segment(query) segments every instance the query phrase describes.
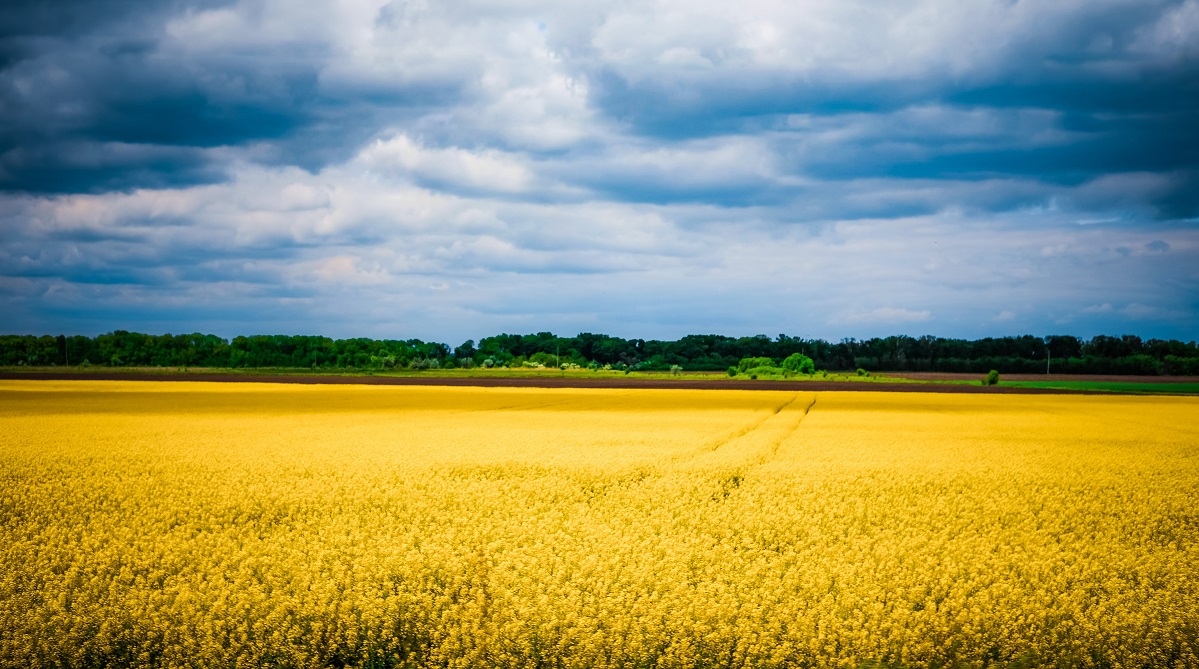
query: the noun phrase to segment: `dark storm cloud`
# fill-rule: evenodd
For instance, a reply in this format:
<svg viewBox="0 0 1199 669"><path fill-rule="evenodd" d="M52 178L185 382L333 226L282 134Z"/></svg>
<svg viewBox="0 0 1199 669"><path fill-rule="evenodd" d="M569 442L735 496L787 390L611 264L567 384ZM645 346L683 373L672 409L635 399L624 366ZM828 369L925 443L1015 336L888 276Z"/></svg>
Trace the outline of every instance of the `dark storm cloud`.
<svg viewBox="0 0 1199 669"><path fill-rule="evenodd" d="M33 3L21 0L0 6L0 308L29 330L48 327L245 331L247 321L266 331L315 330L462 339L514 327L625 330L628 336L677 336L690 331L784 331L836 339L916 327L947 335L989 336L998 327L1031 331L1149 324L1155 334L1194 333L1199 245L1199 0L1130 0L1030 2L905 0L882 4L818 0L740 5L714 2L597 3L271 0Z"/></svg>
<svg viewBox="0 0 1199 669"><path fill-rule="evenodd" d="M892 85L881 86L852 81L832 83L809 80L801 74L762 72L742 72L688 81L662 81L658 79L629 79L609 68L595 72L596 102L608 115L627 124L640 134L667 140L690 139L715 135L756 131L772 117L783 114L835 115L845 113L893 111L928 99L928 91L916 81L899 87Z"/></svg>
<svg viewBox="0 0 1199 669"><path fill-rule="evenodd" d="M579 43L581 31L563 30L555 49L590 81L591 102L604 117L661 146L720 136L771 136L780 174L832 180L885 178L966 180L1027 179L1073 187L1110 173L1143 172L1169 174L1172 188L1155 191L1145 203L1165 218L1194 217L1199 200L1195 169L1199 144L1199 61L1176 48L1155 53L1153 31L1181 2L1143 2L1109 7L1071 6L1050 20L1026 19L992 49L950 77L936 61L904 70L841 66L863 56L848 52L821 69L754 64L751 45L738 47L709 40L693 45L707 69L682 69L653 62L619 63L602 51L603 16L592 43ZM185 47L167 38L169 21L226 5L220 2L8 2L0 14L5 29L0 86L0 189L52 193L95 192L214 183L226 179L231 154L206 151L218 147L246 150L249 159L268 165L295 165L311 171L349 159L362 144L385 128L407 125L448 137L470 138L462 124L438 122L468 98L455 76L479 77L468 56L449 54L444 61L462 66L398 86L392 78L340 70L338 78L321 80L333 54L331 44L311 36L271 43ZM691 183L638 170L597 171L585 152L573 154L576 183L606 197L641 202L706 202L725 206L782 203L802 194L790 186L755 177ZM1069 134L1069 140L1028 147L1023 125L986 137L952 137L953 125L904 128L904 110L931 106L963 110L1040 110L1056 114L1041 130ZM393 2L381 8L373 20L377 31L396 30L422 13ZM795 114L815 119L811 132L778 127ZM791 147L820 141L820 131L839 131L817 151L795 153ZM470 12L449 8L446 20L479 28ZM959 50L949 25L938 46L950 59ZM484 130L471 143L508 148L505 140ZM432 189L453 190L454 184L423 177ZM921 44L879 45L901 53ZM898 216L923 209L908 206Z"/></svg>
<svg viewBox="0 0 1199 669"><path fill-rule="evenodd" d="M257 147L255 158L269 164L301 165L312 170L346 157L379 126L371 99L351 105L348 101L318 94L317 75L327 51L326 45L300 42L271 48L188 50L166 38L169 20L228 4L213 2L34 2L6 3L0 13L4 32L0 40L0 189L44 193L96 192L213 183L227 178L228 153L218 157L203 150L215 147ZM403 99L374 96L393 106Z"/></svg>
<svg viewBox="0 0 1199 669"><path fill-rule="evenodd" d="M963 179L1027 178L1064 186L1075 186L1111 173L1146 172L1168 174L1173 187L1153 194L1144 202L1164 218L1188 218L1199 214L1199 130L1199 53L1186 46L1172 48L1153 33L1170 13L1185 9L1184 2L1150 2L1121 6L1073 7L1068 21L1026 27L1026 33L1008 35L1011 44L999 62L982 64L951 77L937 66L913 73L859 72L839 69L834 62L828 70L755 69L715 62L706 70L682 72L600 69L595 75L597 103L643 136L667 142L717 135L760 132L790 114L815 118L814 126L872 125L877 132L845 134L820 155L806 156L792 166L797 174L835 180L877 177L908 179ZM1053 124L1042 129L1071 135L1070 140L1028 147L1026 128L1012 126L1007 134L964 143L955 124L922 128L915 136L902 125L902 110L932 105L961 110L991 110L1000 115L1019 109L1055 113ZM638 200L671 200L672 192L648 193L642 183L624 191ZM715 202L736 201L718 190ZM955 45L945 47L950 58Z"/></svg>
<svg viewBox="0 0 1199 669"><path fill-rule="evenodd" d="M203 151L187 147L105 143L74 140L63 140L14 147L0 155L0 189L39 193L82 193L139 188L165 188L217 182L225 178L224 169L219 163L206 157Z"/></svg>
<svg viewBox="0 0 1199 669"><path fill-rule="evenodd" d="M104 30L116 23L160 22L162 17L191 9L204 9L230 4L232 0L82 0L7 0L0 8L0 38L7 40L14 38L48 36L78 36Z"/></svg>
<svg viewBox="0 0 1199 669"><path fill-rule="evenodd" d="M5 121L0 132L0 185L6 189L42 192L84 192L137 187L155 187L209 182L219 179L224 166L200 149L279 139L309 121L313 74L297 67L288 72L237 72L212 64L157 59L151 51L110 55L71 43L61 51L42 53L9 66L0 76L0 97ZM210 79L218 74L237 85L213 84Z"/></svg>

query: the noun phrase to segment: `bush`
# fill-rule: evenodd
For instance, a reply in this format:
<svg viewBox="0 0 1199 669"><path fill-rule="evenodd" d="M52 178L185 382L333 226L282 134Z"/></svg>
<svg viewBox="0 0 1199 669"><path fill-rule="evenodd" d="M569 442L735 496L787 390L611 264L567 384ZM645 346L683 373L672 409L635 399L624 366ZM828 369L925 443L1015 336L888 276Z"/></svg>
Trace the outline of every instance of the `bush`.
<svg viewBox="0 0 1199 669"><path fill-rule="evenodd" d="M862 368L858 368L856 371L857 376L864 377L869 377L870 373L866 369Z"/></svg>
<svg viewBox="0 0 1199 669"><path fill-rule="evenodd" d="M735 377L738 373L738 369L734 366L730 366L727 371L727 375L730 377Z"/></svg>
<svg viewBox="0 0 1199 669"><path fill-rule="evenodd" d="M999 384L1000 375L997 370L992 369L988 373L982 383L987 386L995 386Z"/></svg>
<svg viewBox="0 0 1199 669"><path fill-rule="evenodd" d="M781 368L770 366L761 366L748 369L746 373L751 374L753 378L769 378L782 377L786 378L787 372Z"/></svg>
<svg viewBox="0 0 1199 669"><path fill-rule="evenodd" d="M773 367L775 364L773 359L766 357L751 357L741 359L737 366L739 371L744 372L752 368L759 367Z"/></svg>
<svg viewBox="0 0 1199 669"><path fill-rule="evenodd" d="M809 357L801 353L793 353L784 360L782 364L782 368L790 372L810 375L815 373L815 368L813 360Z"/></svg>
<svg viewBox="0 0 1199 669"><path fill-rule="evenodd" d="M675 364L676 365L671 365L670 369L670 373L677 376L677 375L681 374L682 370L683 370L682 366Z"/></svg>

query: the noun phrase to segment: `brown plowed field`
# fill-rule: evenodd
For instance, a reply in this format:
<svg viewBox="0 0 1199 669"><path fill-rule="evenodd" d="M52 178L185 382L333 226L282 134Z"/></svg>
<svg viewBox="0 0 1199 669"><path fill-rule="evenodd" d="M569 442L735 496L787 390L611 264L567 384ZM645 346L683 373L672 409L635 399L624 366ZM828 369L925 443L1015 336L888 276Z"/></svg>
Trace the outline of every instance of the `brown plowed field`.
<svg viewBox="0 0 1199 669"><path fill-rule="evenodd" d="M1016 381L1042 381L1057 382L1062 381L1148 383L1199 383L1199 377L1179 376L1098 375L1066 374L1001 374L1001 380ZM889 377L926 381L976 381L982 378L981 374L930 372L881 372Z"/></svg>
<svg viewBox="0 0 1199 669"><path fill-rule="evenodd" d="M1113 394L1099 391L1074 391L1017 387L920 383L891 383L883 381L840 382L818 381L724 380L608 378L589 379L574 377L508 378L478 378L352 376L289 374L261 375L210 373L30 372L0 371L0 379L53 380L176 381L245 383L321 384L488 387L653 389L848 391L875 392L923 392L989 394ZM908 378L926 380L978 380L978 375L944 375L904 375ZM1066 377L1049 377L1049 379L1103 380L1108 379L1132 381L1144 378L1154 381L1175 377ZM1030 375L1030 380L1045 380L1044 376ZM1023 378L1014 375L1003 377L1012 380Z"/></svg>

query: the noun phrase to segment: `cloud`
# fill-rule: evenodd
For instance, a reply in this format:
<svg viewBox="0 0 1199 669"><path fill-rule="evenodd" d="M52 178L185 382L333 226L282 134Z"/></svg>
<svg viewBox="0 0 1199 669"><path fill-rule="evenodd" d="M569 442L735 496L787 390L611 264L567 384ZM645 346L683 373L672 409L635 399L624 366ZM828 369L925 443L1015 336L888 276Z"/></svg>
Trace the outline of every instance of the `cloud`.
<svg viewBox="0 0 1199 669"><path fill-rule="evenodd" d="M1127 305L1119 310L1119 314L1131 320L1178 320L1186 317L1188 315L1184 311L1165 308L1158 306L1148 305L1134 302Z"/></svg>
<svg viewBox="0 0 1199 669"><path fill-rule="evenodd" d="M868 312L851 314L844 319L848 322L855 323L872 323L891 324L916 323L930 320L933 316L929 310L914 310L892 307L879 307Z"/></svg>
<svg viewBox="0 0 1199 669"><path fill-rule="evenodd" d="M472 2L219 0L145 3L105 0L95 3L6 3L0 16L9 33L0 43L0 308L29 330L52 324L252 322L266 328L343 328L345 334L427 328L426 336L476 337L488 328L584 327L639 336L697 331L791 332L837 338L925 327L947 335L990 334L998 321L1045 328L1067 317L1080 328L1122 327L1132 319L1162 335L1194 332L1199 259L1199 101L1199 3L1189 0L1022 3L905 1L882 8L857 2L631 3Z"/></svg>
<svg viewBox="0 0 1199 669"><path fill-rule="evenodd" d="M381 173L397 172L411 176L416 182L435 186L448 186L480 191L519 192L529 190L534 178L519 158L491 150L473 152L455 147L430 149L419 145L401 133L391 138L375 140L358 154L357 161L373 171Z"/></svg>
<svg viewBox="0 0 1199 669"><path fill-rule="evenodd" d="M986 336L998 304L1023 304L1021 322L1033 329L1064 312L1062 302L1109 305L1084 315L1117 323L1138 312L1116 313L1111 304L1141 303L1187 313L1168 301L1186 298L1199 237L1176 229L1130 234L1106 225L1078 229L1068 213L1029 231L1019 211L1000 216L962 211L929 214L901 219L856 219L813 227L786 225L787 207L761 207L752 211L692 203L528 202L484 195L454 196L407 183L379 179L368 167L354 161L313 174L294 169L247 168L228 184L98 195L0 198L0 267L11 282L5 303L22 323L44 323L63 317L101 323L107 318L158 327L171 312L185 324L244 321L264 330L317 331L338 335L415 336L451 340L521 327L605 330L628 336L675 336L699 330L750 334L779 331L833 339L929 329L940 334ZM1168 234L1172 251L1164 256L1134 253L1116 265L1104 265L1105 250L1121 246L1136 250ZM908 304L879 306L878 286L910 298ZM1189 317L1138 321L1185 329ZM1060 245L1070 252L1045 258L1040 249ZM180 316L188 303L207 316ZM1161 290L1170 281L1182 281L1177 289Z"/></svg>

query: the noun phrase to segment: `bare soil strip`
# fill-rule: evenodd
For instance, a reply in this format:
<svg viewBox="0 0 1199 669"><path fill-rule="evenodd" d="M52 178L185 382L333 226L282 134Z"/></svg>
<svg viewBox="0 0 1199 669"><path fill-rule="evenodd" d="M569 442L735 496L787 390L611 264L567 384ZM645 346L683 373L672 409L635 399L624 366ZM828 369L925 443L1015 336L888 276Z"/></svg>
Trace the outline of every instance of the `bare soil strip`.
<svg viewBox="0 0 1199 669"><path fill-rule="evenodd" d="M547 388L670 389L727 390L901 392L992 394L1121 394L1108 391L1073 390L956 384L918 383L804 381L748 380L729 379L725 380L607 378L589 379L573 377L550 378L477 378L357 376L194 373L166 373L160 374L105 372L7 372L0 372L0 380L102 380L125 381L180 381L203 382L370 385ZM976 380L978 375L943 375L954 377L946 380ZM1083 380L1099 380L1106 377L1084 377ZM1118 377L1118 380L1133 380L1141 377ZM1034 376L1032 380L1046 379ZM1164 377L1151 377L1157 381Z"/></svg>
<svg viewBox="0 0 1199 669"><path fill-rule="evenodd" d="M1076 382L1109 382L1165 384L1174 383L1199 383L1199 377L1187 376L1112 375L1058 374L1002 374L1001 381L1034 381L1057 382L1067 381ZM885 376L923 381L978 381L984 374L931 372L887 372Z"/></svg>

